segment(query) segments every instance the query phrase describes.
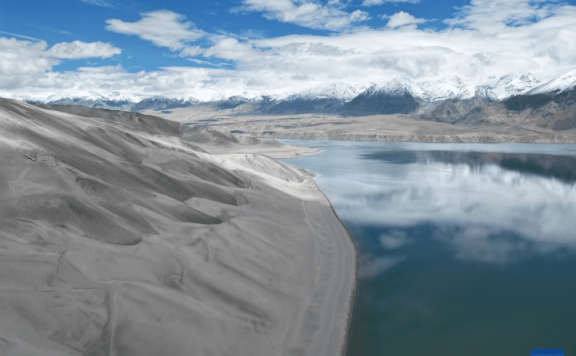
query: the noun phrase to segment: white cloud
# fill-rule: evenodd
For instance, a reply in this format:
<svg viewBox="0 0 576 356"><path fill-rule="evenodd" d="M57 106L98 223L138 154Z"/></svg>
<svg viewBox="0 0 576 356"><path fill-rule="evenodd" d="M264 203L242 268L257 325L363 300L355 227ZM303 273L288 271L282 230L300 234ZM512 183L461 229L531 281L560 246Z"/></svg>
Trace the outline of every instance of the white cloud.
<svg viewBox="0 0 576 356"><path fill-rule="evenodd" d="M166 47L173 51L185 49L187 42L193 42L205 36L205 32L197 29L192 22L185 22L185 16L166 10L161 10L142 14L142 19L135 22L127 22L117 19L110 19L105 22L107 23L106 30L128 35L136 35L142 39L150 41L156 45L162 47Z"/></svg>
<svg viewBox="0 0 576 356"><path fill-rule="evenodd" d="M69 43L59 43L53 46L47 53L49 55L54 58L69 59L94 58L108 58L121 53L121 49L115 47L108 43L96 42L89 43L78 41L74 41Z"/></svg>
<svg viewBox="0 0 576 356"><path fill-rule="evenodd" d="M121 50L109 44L100 42L88 43L77 41L69 43L59 43L48 49L47 42L41 41L33 42L11 38L0 37L0 89L17 89L25 91L37 87L41 87L45 92L48 87L34 81L35 75L44 75L57 65L64 59L95 58L95 57L108 58L116 54L121 53ZM56 87L52 90L59 90Z"/></svg>
<svg viewBox="0 0 576 356"><path fill-rule="evenodd" d="M389 20L386 26L390 28L395 28L410 25L414 25L426 22L426 20L417 18L403 11L401 11L389 17ZM388 18L385 15L384 18Z"/></svg>
<svg viewBox="0 0 576 356"><path fill-rule="evenodd" d="M459 15L455 18L445 21L451 25L457 25L492 33L497 32L511 25L516 26L529 24L547 17L551 15L553 8L546 0L535 0L531 1L523 0L509 0L505 1L495 0L471 0L470 4L463 7Z"/></svg>
<svg viewBox="0 0 576 356"><path fill-rule="evenodd" d="M105 7L112 7L112 5L109 1L103 0L79 0L82 2L87 3L93 5Z"/></svg>
<svg viewBox="0 0 576 356"><path fill-rule="evenodd" d="M497 15L481 9L496 6L495 2L475 0L452 19L452 26L442 30L416 28L415 24L378 29L360 28L326 36L298 35L264 39L225 35L215 36L197 29L181 15L166 10L142 15L142 19L132 23L115 20L108 20L108 30L139 36L155 44L177 52L184 57L216 63L221 59L232 62L232 69L174 68L138 73L95 74L84 71L75 75L51 72L53 66L63 59L93 54L104 58L120 49L91 46L83 45L73 50L73 42L49 49L46 44L4 39L0 41L0 90L10 88L9 94L45 96L67 92L61 88L76 88L70 94L92 91L131 91L139 95L151 94L208 98L217 93L237 95L247 91L268 94L292 93L328 82L346 82L352 84L384 83L400 75L420 79L441 76L461 76L474 83L513 72L531 72L543 81L576 69L576 7L560 4L552 5L524 0L514 0L516 8L504 4ZM263 1L259 3L266 16L280 16L311 2ZM341 6L334 2L314 5L310 18L323 16L323 11L330 9L344 13L347 19L352 15L343 11ZM213 44L209 47L197 42L202 36ZM93 85L93 89L79 86L78 81ZM498 32L486 24L498 23ZM301 15L302 22L308 17ZM326 24L325 18L319 24Z"/></svg>
<svg viewBox="0 0 576 356"><path fill-rule="evenodd" d="M384 3L418 3L421 1L419 0L364 0L362 4L362 5L366 6L370 6L381 5Z"/></svg>
<svg viewBox="0 0 576 356"><path fill-rule="evenodd" d="M391 269L406 259L406 257L402 256L400 257L381 257L373 259L366 258L359 260L358 277L362 279L368 279L376 277L381 274Z"/></svg>
<svg viewBox="0 0 576 356"><path fill-rule="evenodd" d="M325 5L321 5L315 2L307 0L293 1L295 0L243 0L243 6L238 10L256 12L263 12L266 18L283 22L292 23L305 27L316 29L322 29L334 31L344 29L355 23L367 20L369 16L366 12L359 10L349 13L342 10L342 6L339 1L330 1Z"/></svg>
<svg viewBox="0 0 576 356"><path fill-rule="evenodd" d="M45 55L46 54L47 44L44 42L33 42L16 40L15 38L9 39L0 37L0 76L16 76L43 72L51 69L58 61Z"/></svg>
<svg viewBox="0 0 576 356"><path fill-rule="evenodd" d="M253 49L251 45L244 43L240 43L237 39L231 38L227 38L222 40L208 50L204 52L204 56L209 57L216 57L229 60L244 61L252 61L252 58L260 58L262 57L261 53Z"/></svg>
<svg viewBox="0 0 576 356"><path fill-rule="evenodd" d="M385 234L380 234L379 239L381 244L384 248L392 250L398 249L409 244L413 244L414 240L408 237L406 232L402 230L393 230Z"/></svg>

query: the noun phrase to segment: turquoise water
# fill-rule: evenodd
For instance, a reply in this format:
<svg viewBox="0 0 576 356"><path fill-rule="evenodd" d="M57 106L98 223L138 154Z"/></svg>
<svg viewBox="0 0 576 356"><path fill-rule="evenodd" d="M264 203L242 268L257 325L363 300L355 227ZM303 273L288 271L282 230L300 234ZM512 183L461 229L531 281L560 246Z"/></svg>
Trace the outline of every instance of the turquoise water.
<svg viewBox="0 0 576 356"><path fill-rule="evenodd" d="M282 160L318 174L316 181L332 202L336 211L355 239L359 256L359 277L348 346L348 356L489 355L529 355L533 348L561 348L569 355L576 355L576 145L478 144L447 144L282 140L286 143L321 148L327 152L301 158Z"/></svg>

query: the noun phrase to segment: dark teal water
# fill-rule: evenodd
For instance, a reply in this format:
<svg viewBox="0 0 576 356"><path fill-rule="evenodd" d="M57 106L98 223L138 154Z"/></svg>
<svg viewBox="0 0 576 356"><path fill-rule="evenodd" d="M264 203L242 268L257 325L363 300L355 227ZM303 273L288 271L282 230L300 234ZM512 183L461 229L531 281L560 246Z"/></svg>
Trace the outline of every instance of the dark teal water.
<svg viewBox="0 0 576 356"><path fill-rule="evenodd" d="M576 355L576 145L476 144L441 144L282 140L286 143L323 148L326 152L301 158L282 160L317 173L317 183L330 199L336 211L355 239L359 255L359 277L348 346L348 356L410 356L429 355L456 356L529 355L533 348L561 348L569 355Z"/></svg>

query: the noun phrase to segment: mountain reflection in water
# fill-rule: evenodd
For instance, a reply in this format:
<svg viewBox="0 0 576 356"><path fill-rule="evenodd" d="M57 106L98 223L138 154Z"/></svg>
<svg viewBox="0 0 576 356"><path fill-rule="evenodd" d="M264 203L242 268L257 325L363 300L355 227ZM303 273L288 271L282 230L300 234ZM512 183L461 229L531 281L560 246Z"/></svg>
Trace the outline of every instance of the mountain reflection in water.
<svg viewBox="0 0 576 356"><path fill-rule="evenodd" d="M318 174L317 183L331 200L337 213L351 232L357 244L359 259L359 279L348 348L348 356L368 355L529 355L533 348L552 347L563 348L567 355L576 353L576 215L576 145L369 143L330 141L285 140L286 143L323 148L326 152L302 158L283 160Z"/></svg>

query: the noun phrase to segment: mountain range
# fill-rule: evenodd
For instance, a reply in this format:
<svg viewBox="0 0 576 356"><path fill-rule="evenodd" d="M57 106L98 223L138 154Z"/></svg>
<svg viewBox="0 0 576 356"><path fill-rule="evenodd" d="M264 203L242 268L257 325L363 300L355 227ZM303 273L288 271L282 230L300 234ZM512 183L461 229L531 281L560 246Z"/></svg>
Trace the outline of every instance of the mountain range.
<svg viewBox="0 0 576 356"><path fill-rule="evenodd" d="M115 93L74 98L63 98L41 104L56 105L77 105L95 108L130 111L144 111L148 110L167 111L177 108L196 106L205 106L220 110L229 110L237 113L277 115L296 114L329 114L345 116L358 116L388 114L408 114L424 119L456 124L476 125L484 123L493 114L520 113L529 108L531 114L545 121L541 125L552 125L560 129L572 128L576 123L574 116L576 108L572 108L575 100L576 69L559 77L543 83L530 74L511 74L477 85L459 77L441 78L424 81L416 81L405 77L397 78L385 84L373 84L367 87L345 83L333 83L319 86L282 98L268 96L254 97L233 96L228 98L218 98L208 101L200 101L194 98L169 98L157 96L140 100Z"/></svg>

